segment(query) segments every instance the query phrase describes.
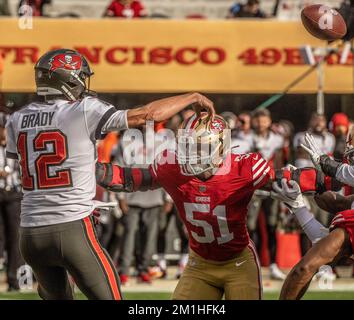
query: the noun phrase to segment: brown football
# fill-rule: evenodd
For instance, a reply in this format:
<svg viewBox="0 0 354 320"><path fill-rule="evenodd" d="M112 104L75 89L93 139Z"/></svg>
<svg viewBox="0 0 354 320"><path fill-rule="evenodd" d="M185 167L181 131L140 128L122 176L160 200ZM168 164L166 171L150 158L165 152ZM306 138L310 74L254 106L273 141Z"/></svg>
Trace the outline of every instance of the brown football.
<svg viewBox="0 0 354 320"><path fill-rule="evenodd" d="M307 31L313 36L322 40L329 40L327 41L335 40L343 38L347 31L346 23L340 13L334 9L324 5L317 4L305 7L301 12L301 16L302 22Z"/></svg>

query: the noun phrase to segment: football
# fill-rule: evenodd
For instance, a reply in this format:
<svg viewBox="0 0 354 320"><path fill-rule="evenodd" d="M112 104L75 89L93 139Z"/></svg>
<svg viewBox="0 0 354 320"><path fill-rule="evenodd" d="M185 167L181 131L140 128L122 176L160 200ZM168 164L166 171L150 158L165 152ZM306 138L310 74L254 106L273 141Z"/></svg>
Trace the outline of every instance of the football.
<svg viewBox="0 0 354 320"><path fill-rule="evenodd" d="M301 16L302 22L307 31L312 35L317 38L323 40L331 41L343 38L347 32L346 24L343 18L339 12L327 6L318 4L305 7L301 12Z"/></svg>

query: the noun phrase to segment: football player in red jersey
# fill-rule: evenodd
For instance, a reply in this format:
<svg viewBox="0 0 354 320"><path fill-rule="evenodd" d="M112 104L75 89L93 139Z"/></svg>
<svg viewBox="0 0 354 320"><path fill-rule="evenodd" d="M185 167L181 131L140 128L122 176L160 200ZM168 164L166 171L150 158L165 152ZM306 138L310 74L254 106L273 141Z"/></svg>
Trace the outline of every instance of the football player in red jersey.
<svg viewBox="0 0 354 320"><path fill-rule="evenodd" d="M320 208L336 215L333 219L327 234L319 233L319 228L315 226L314 217L306 208L303 203L300 189L294 183L292 188L287 188L284 183L281 189L276 186L277 195L294 211L302 211L302 224L305 231L305 226L310 227L312 235L318 233L317 239L307 232L308 237L315 243L314 245L291 271L287 277L282 289L280 298L289 300L296 299L300 299L306 291L314 275L321 266L326 265L333 265L342 260L350 258L353 263L354 245L354 195L350 195L345 197L339 194L328 192L316 197L316 201ZM354 128L352 127L349 131L344 154L344 163L333 160L320 149L314 137L310 134L306 134L305 138L305 142L302 146L307 153L309 154L314 165L319 168L327 175L333 177L347 185L354 186ZM317 226L321 224L317 221Z"/></svg>
<svg viewBox="0 0 354 320"><path fill-rule="evenodd" d="M257 255L247 231L246 220L248 204L255 190L264 187L271 179L284 177L297 180L302 187L302 191L315 191L325 187L323 176L318 175L315 169L275 172L269 168L267 161L257 153L235 154L230 151L228 140L228 125L222 117L216 115L212 123L206 114L201 116L193 115L182 124L178 137L177 152L164 151L148 169L132 168L123 168L110 164L97 164L96 178L100 185L114 191L128 191L152 189L158 186L163 187L171 196L188 231L190 242L190 256L188 264L183 273L173 295L173 299L221 299L224 294L226 299L261 299L262 295L261 273Z"/></svg>

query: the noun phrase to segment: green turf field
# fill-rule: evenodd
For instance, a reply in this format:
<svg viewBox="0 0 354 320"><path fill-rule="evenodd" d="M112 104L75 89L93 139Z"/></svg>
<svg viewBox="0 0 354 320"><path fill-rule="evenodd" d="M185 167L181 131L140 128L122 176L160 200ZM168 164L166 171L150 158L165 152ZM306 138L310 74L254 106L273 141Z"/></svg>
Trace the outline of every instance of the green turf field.
<svg viewBox="0 0 354 320"><path fill-rule="evenodd" d="M324 292L310 292L305 295L304 299L309 300L354 300L354 291L326 291ZM171 295L170 293L156 292L128 292L124 294L124 298L128 300L169 300ZM38 300L39 296L34 293L0 293L0 300ZM274 300L278 299L279 293L275 292L267 292L263 295L265 300ZM76 297L81 300L85 299L82 294L77 294Z"/></svg>

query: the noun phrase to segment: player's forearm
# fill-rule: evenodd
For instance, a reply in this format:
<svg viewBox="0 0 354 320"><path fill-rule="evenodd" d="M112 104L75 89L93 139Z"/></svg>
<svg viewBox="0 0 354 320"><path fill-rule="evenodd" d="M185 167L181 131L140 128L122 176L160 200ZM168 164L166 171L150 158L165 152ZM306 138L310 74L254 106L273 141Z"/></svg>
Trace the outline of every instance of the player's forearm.
<svg viewBox="0 0 354 320"><path fill-rule="evenodd" d="M316 195L314 198L318 206L322 209L333 214L335 214L339 212L351 209L354 201L354 195L346 196L342 196L341 194L329 191L319 195Z"/></svg>
<svg viewBox="0 0 354 320"><path fill-rule="evenodd" d="M111 191L116 192L123 192L144 191L159 188L156 182L151 175L148 169L136 168L125 168L109 163L104 163L96 162L96 180L99 185L104 188Z"/></svg>
<svg viewBox="0 0 354 320"><path fill-rule="evenodd" d="M145 105L145 106L134 109L128 110L127 119L129 128L138 127L145 124L149 120L160 122L166 120L170 118L174 115L178 113L187 107L195 103L200 103L200 99L202 99L202 95L195 93L190 93L157 100Z"/></svg>
<svg viewBox="0 0 354 320"><path fill-rule="evenodd" d="M335 172L335 178L344 184L354 187L354 166L353 166L346 164L341 164L339 162Z"/></svg>
<svg viewBox="0 0 354 320"><path fill-rule="evenodd" d="M291 270L291 271L288 275L282 287L279 299L282 300L298 300L302 298L302 297L305 293L311 282L312 277L306 276L303 274L298 274L295 270L295 268Z"/></svg>
<svg viewBox="0 0 354 320"><path fill-rule="evenodd" d="M320 158L320 163L321 169L325 175L334 178L340 182L347 185L352 186L354 187L354 167L348 164L346 164L336 161L332 159L328 156L323 154Z"/></svg>
<svg viewBox="0 0 354 320"><path fill-rule="evenodd" d="M304 168L293 170L285 168L279 170L272 170L271 174L272 180L265 186L271 190L271 182L276 181L279 185L282 179L292 180L296 181L299 185L301 189L302 193L309 194L320 194L328 190L339 191L342 185L335 179L324 175L316 169L312 168Z"/></svg>
<svg viewBox="0 0 354 320"><path fill-rule="evenodd" d="M354 167L348 164L344 164L340 162L334 160L330 158L330 157L326 155L322 155L320 158L320 163L321 169L325 175L329 176L336 179L342 183L350 186L354 186Z"/></svg>

